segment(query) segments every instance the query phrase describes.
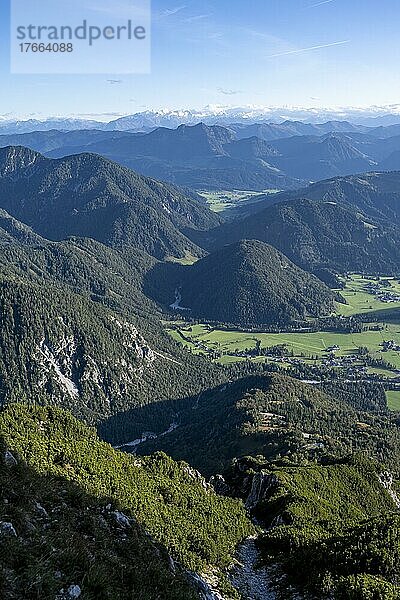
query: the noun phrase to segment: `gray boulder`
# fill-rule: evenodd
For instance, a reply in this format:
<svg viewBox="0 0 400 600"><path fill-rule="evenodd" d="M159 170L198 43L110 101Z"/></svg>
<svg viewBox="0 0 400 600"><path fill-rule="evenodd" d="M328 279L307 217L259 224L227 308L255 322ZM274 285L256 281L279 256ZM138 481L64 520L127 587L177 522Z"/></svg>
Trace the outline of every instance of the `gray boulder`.
<svg viewBox="0 0 400 600"><path fill-rule="evenodd" d="M0 522L0 535L1 535L5 537L17 537L17 533L12 523L8 522Z"/></svg>

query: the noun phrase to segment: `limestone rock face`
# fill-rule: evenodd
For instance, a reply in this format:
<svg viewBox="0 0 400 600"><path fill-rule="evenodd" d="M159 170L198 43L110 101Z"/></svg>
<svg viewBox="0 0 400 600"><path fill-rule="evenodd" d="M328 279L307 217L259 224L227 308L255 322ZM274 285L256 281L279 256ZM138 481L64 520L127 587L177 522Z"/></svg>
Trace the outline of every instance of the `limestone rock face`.
<svg viewBox="0 0 400 600"><path fill-rule="evenodd" d="M399 497L393 488L394 483L394 479L393 475L389 472L382 472L379 477L380 482L387 491L391 497L397 508L400 508L400 499Z"/></svg>
<svg viewBox="0 0 400 600"><path fill-rule="evenodd" d="M250 493L246 501L246 508L251 512L262 500L266 499L267 493L274 487L278 485L278 481L275 475L268 473L259 472L261 473L256 473L253 477Z"/></svg>

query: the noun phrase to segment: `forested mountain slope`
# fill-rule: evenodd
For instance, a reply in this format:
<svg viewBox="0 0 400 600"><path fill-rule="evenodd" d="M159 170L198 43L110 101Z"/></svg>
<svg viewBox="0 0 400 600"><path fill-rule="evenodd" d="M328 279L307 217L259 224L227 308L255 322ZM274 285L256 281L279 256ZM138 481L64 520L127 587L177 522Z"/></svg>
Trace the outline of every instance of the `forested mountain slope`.
<svg viewBox="0 0 400 600"><path fill-rule="evenodd" d="M278 251L266 244L253 240L244 240L218 250L189 267L164 267L166 273L163 278L168 283L171 302L177 289L181 300L181 306L189 309L190 316L211 321L236 324L243 326L260 324L287 325L312 317L327 316L335 311L334 301L337 297L321 281L297 267ZM160 293L160 285L156 278L153 287L155 293ZM156 271L161 270L159 265Z"/></svg>
<svg viewBox="0 0 400 600"><path fill-rule="evenodd" d="M140 459L118 452L99 440L94 430L89 429L66 412L51 408L40 408L15 405L0 413L0 432L2 451L0 474L2 502L0 510L3 551L0 557L1 580L0 589L3 597L27 599L37 595L47 600L64 590L78 586L84 598L109 599L113 598L174 599L199 598L183 569L201 573L212 567L221 576L222 570L231 563L236 544L255 531L240 501L219 497L189 465L176 463L163 454Z"/></svg>
<svg viewBox="0 0 400 600"><path fill-rule="evenodd" d="M0 333L0 368L1 378L0 403L35 398L38 402L55 404L69 408L92 423L100 421L122 410L168 398L176 399L201 391L209 381L220 382L229 376L219 367L187 353L164 332L158 307L143 294L142 285L145 273L156 261L144 253L130 248L118 251L91 240L72 239L65 242L49 242L35 237L35 243L6 242L0 245Z"/></svg>
<svg viewBox="0 0 400 600"><path fill-rule="evenodd" d="M10 147L0 150L0 206L17 219L33 228L35 232L49 239L60 240L70 236L90 237L113 246L130 245L159 258L170 256L183 257L188 253L198 255L202 253L185 235L182 230L194 228L204 229L217 224L220 218L200 203L187 198L175 188L140 176L129 170L98 156L91 154L78 155L58 160L47 159L37 153L22 147ZM29 188L25 185L29 177Z"/></svg>
<svg viewBox="0 0 400 600"><path fill-rule="evenodd" d="M258 543L265 563L271 565L279 564L286 576L275 580L278 596L290 600L297 598L299 592L309 598L347 600L365 600L371 598L382 600L394 600L400 596L399 582L400 524L398 512L399 500L393 475L381 465L360 455L356 455L340 460L329 458L321 464L312 463L299 465L289 459L270 464L259 459L247 459L236 462L226 481L247 498L247 505L267 529ZM295 585L294 591L289 584Z"/></svg>
<svg viewBox="0 0 400 600"><path fill-rule="evenodd" d="M353 139L334 133L321 137L307 136L296 137L275 141L272 145L278 155L274 161L275 166L293 177L314 181L338 175L345 175L372 171L378 168L377 163L369 156L365 154L353 144Z"/></svg>
<svg viewBox="0 0 400 600"><path fill-rule="evenodd" d="M398 465L399 455L400 431L385 412L362 410L343 399L338 400L318 388L280 374L245 378L204 393L180 412L177 429L168 436L144 443L138 447L141 454L161 449L177 459L186 460L208 475L225 472L233 459L250 455L272 460L284 456L299 460L314 458L328 454L344 455L350 452L363 451L387 464Z"/></svg>
<svg viewBox="0 0 400 600"><path fill-rule="evenodd" d="M278 202L306 198L323 202L335 202L359 211L371 219L391 223L400 223L400 171L391 172L374 172L357 175L351 175L347 177L338 177L318 182L300 190L273 195L274 202Z"/></svg>
<svg viewBox="0 0 400 600"><path fill-rule="evenodd" d="M365 215L355 208L347 205L326 199L311 200L302 197L274 204L244 219L223 225L194 238L205 247L211 249L236 242L242 239L256 239L274 246L301 268L311 271L320 268L330 268L339 272L357 272L395 274L399 272L400 258L400 229L397 225L384 223Z"/></svg>

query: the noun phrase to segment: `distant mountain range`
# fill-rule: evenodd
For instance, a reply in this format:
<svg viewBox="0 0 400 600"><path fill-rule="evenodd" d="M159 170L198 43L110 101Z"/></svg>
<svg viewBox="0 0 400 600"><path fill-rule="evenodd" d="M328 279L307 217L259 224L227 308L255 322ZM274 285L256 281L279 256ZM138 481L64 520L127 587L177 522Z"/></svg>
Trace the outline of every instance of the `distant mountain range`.
<svg viewBox="0 0 400 600"><path fill-rule="evenodd" d="M321 136L329 133L338 132L350 132L367 133L371 128L359 125L355 125L347 121L330 121L321 124L315 123L308 123L300 121L295 121L287 120L280 123L269 123L263 122L251 124L245 123L239 123L229 124L228 126L235 131L238 138L255 136L267 141L271 141L294 136Z"/></svg>
<svg viewBox="0 0 400 600"><path fill-rule="evenodd" d="M51 158L57 158L87 152L99 154L130 168L146 176L170 182L185 188L209 190L246 190L263 191L269 189L287 190L299 188L310 182L357 173L400 169L400 130L398 126L370 129L339 121L318 125L290 122L279 124L235 124L224 127L217 125L211 126L201 123L193 126L181 125L176 129L158 128L146 133L134 133L123 131L88 130L62 131L55 130L12 135L0 135L0 146L22 145L42 153Z"/></svg>
<svg viewBox="0 0 400 600"><path fill-rule="evenodd" d="M0 131L5 134L9 134L28 133L36 131L48 131L53 129L57 129L66 131L71 130L82 129L103 128L105 125L101 122L93 120L66 118L50 118L43 120L30 119L26 120L6 120L0 121Z"/></svg>
<svg viewBox="0 0 400 600"><path fill-rule="evenodd" d="M171 182L184 187L199 189L243 189L247 190L284 189L294 189L306 181L287 176L272 164L272 158L277 157L278 152L262 139L254 138L237 140L234 131L223 127L199 124L192 127L183 125L175 129L159 128L147 134L137 134L91 131L79 131L64 133L56 131L0 137L0 145L9 145L22 144L54 158L85 152L97 153L147 176Z"/></svg>
<svg viewBox="0 0 400 600"><path fill-rule="evenodd" d="M91 119L77 117L73 118L53 117L42 119L15 120L7 118L0 119L0 129L5 133L23 133L41 130L60 129L64 130L85 129L98 129L124 131L128 130L143 131L160 127L175 128L182 124L192 125L203 122L209 125L229 125L233 123L248 125L259 123L281 124L287 121L305 124L317 124L332 121L346 121L354 125L369 127L391 126L400 123L400 105L394 105L387 107L375 107L371 109L346 108L342 109L307 108L295 107L266 107L248 106L242 107L220 106L209 106L199 110L148 110L117 118L107 122ZM308 131L308 135L316 132Z"/></svg>

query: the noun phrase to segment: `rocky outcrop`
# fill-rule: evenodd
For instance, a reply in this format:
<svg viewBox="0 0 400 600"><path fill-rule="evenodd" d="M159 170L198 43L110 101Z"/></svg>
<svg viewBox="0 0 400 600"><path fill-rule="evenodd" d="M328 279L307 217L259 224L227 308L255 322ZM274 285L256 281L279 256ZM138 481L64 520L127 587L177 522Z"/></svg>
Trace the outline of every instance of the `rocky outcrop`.
<svg viewBox="0 0 400 600"><path fill-rule="evenodd" d="M132 350L136 355L137 359L143 361L148 364L152 364L156 359L156 355L151 348L145 339L133 324L127 321L121 321L112 316L110 320L125 334L124 345L128 350Z"/></svg>
<svg viewBox="0 0 400 600"><path fill-rule="evenodd" d="M37 515L44 519L48 519L49 517L49 515L45 508L39 503L38 502L34 502L34 505Z"/></svg>
<svg viewBox="0 0 400 600"><path fill-rule="evenodd" d="M12 523L10 522L0 522L0 536L3 537L17 537L17 533Z"/></svg>
<svg viewBox="0 0 400 600"><path fill-rule="evenodd" d="M116 511L111 513L111 515L115 520L118 525L124 528L130 528L131 526L131 522L129 518L123 513L119 511Z"/></svg>
<svg viewBox="0 0 400 600"><path fill-rule="evenodd" d="M195 573L190 572L188 575L189 580L195 589L199 592L199 596L201 600L229 600L229 599L221 595L221 593L215 589L211 582L209 582L205 576L201 576Z"/></svg>
<svg viewBox="0 0 400 600"><path fill-rule="evenodd" d="M11 452L7 450L5 452L3 457L4 463L7 467L12 467L17 465L17 460Z"/></svg>
<svg viewBox="0 0 400 600"><path fill-rule="evenodd" d="M75 600L81 597L82 591L80 587L80 586L72 584L65 592L65 590L61 590L56 599L57 600Z"/></svg>
<svg viewBox="0 0 400 600"><path fill-rule="evenodd" d="M237 557L238 563L232 570L230 577L232 585L241 593L243 598L254 600L276 600L277 597L272 588L271 581L271 575L265 567L259 567L259 553L256 544L256 538L249 538L240 546Z"/></svg>
<svg viewBox="0 0 400 600"><path fill-rule="evenodd" d="M396 492L393 488L394 483L394 479L393 475L389 472L382 472L379 476L379 480L384 488L389 494L397 508L400 509L400 499Z"/></svg>
<svg viewBox="0 0 400 600"><path fill-rule="evenodd" d="M250 511L254 510L259 503L267 498L268 492L279 484L278 480L274 474L268 473L261 472L255 473L252 480L251 489L246 501L246 508Z"/></svg>
<svg viewBox="0 0 400 600"><path fill-rule="evenodd" d="M219 474L211 477L210 480L210 484L218 495L227 496L235 495L233 493L234 491L229 484L228 484L223 476Z"/></svg>
<svg viewBox="0 0 400 600"><path fill-rule="evenodd" d="M205 479L201 474L200 472L190 466L191 465L185 464L182 469L183 471L187 476L187 477L195 482L200 483L204 490L208 492L212 490L212 486L208 483L207 483Z"/></svg>

